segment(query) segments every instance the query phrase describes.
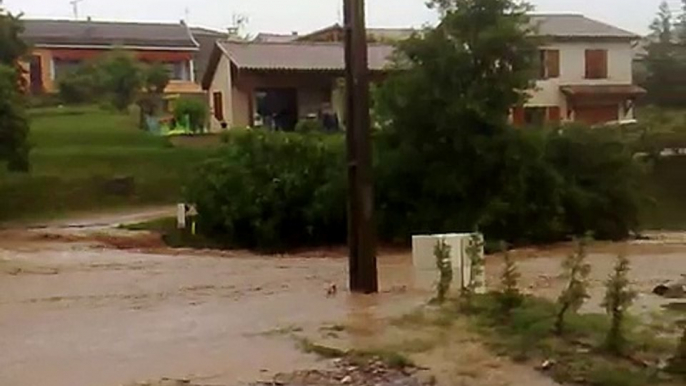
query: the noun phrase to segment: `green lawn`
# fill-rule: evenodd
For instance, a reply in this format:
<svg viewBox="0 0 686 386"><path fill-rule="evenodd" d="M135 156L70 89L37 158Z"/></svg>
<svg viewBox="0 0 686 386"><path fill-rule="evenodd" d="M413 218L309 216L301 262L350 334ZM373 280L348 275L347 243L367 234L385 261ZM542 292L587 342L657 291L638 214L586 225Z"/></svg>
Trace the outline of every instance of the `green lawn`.
<svg viewBox="0 0 686 386"><path fill-rule="evenodd" d="M31 174L0 174L0 221L27 218L46 218L76 211L105 210L119 207L173 203L180 199L183 184L194 166L212 152L212 149L173 148L165 138L156 137L138 129L136 117L91 107L74 108L55 108L31 110ZM112 179L134 181L123 191L113 186Z"/></svg>

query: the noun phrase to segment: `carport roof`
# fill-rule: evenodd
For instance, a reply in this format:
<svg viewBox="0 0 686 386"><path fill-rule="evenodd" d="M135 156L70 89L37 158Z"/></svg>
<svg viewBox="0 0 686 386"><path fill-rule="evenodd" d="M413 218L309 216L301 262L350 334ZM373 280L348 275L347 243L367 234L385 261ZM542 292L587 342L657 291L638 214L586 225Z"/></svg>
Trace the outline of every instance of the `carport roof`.
<svg viewBox="0 0 686 386"><path fill-rule="evenodd" d="M285 42L287 43L247 42L223 41L217 44L238 69L265 70L311 71L341 71L345 70L344 47L341 43ZM368 51L369 70L378 71L386 69L389 65L394 49L391 45L369 44Z"/></svg>

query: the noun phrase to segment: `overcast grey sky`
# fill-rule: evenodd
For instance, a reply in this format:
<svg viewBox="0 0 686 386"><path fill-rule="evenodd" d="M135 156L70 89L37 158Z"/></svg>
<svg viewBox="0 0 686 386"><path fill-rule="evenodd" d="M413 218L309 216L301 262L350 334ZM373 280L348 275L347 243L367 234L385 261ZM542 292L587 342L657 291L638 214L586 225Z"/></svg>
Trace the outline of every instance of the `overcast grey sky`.
<svg viewBox="0 0 686 386"><path fill-rule="evenodd" d="M272 32L309 31L329 25L339 20L342 0L83 0L79 5L79 11L82 16L90 16L97 20L178 21L188 14L189 24L223 29L231 25L234 14L243 14L249 17L249 32ZM638 33L645 33L656 11L661 0L530 0L537 8L537 12L580 13ZM369 26L387 27L420 26L435 19L434 13L426 8L424 0L367 0ZM14 12L22 11L29 17L72 18L72 8L69 0L4 0L5 7ZM679 9L680 0L668 0L675 10Z"/></svg>

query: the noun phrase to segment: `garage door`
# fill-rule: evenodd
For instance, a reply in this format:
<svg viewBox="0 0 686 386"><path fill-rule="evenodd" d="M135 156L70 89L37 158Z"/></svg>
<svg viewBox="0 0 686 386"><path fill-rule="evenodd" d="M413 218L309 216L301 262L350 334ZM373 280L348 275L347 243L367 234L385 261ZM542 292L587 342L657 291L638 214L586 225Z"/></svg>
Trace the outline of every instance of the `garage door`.
<svg viewBox="0 0 686 386"><path fill-rule="evenodd" d="M580 106L575 109L575 120L581 122L592 125L605 123L618 120L618 105L602 105L600 106Z"/></svg>

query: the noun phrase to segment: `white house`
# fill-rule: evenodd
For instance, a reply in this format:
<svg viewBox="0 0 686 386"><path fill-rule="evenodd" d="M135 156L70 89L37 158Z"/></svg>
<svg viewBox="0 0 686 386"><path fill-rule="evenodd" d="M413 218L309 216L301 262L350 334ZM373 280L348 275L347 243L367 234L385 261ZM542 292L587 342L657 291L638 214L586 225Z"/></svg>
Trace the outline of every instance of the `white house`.
<svg viewBox="0 0 686 386"><path fill-rule="evenodd" d="M250 126L264 124L292 129L297 121L314 114L324 105L332 105L340 117L344 116L340 81L344 74L344 50L341 41L344 32L341 26L335 25L306 35L279 36L276 40L265 35L258 41L246 42L221 41L216 44L203 80L203 89L207 91L212 112L212 130L236 126ZM512 121L518 125L579 121L592 124L629 119L633 118L633 106L635 99L646 91L634 85L632 77L633 43L641 38L633 33L579 15L532 15L531 20L542 42L539 54L541 62L539 78L526 105L512 109ZM381 43L369 43L369 64L373 79L382 81L393 50L392 46ZM412 30L368 29L371 41L387 42L411 36Z"/></svg>
<svg viewBox="0 0 686 386"><path fill-rule="evenodd" d="M646 91L633 84L633 42L641 38L637 35L580 15L533 15L531 20L543 41L539 55L541 62L539 78L528 102L524 107L513 109L513 121L518 124L534 124L549 121L578 121L590 124L596 124L633 118L633 108L635 99Z"/></svg>

